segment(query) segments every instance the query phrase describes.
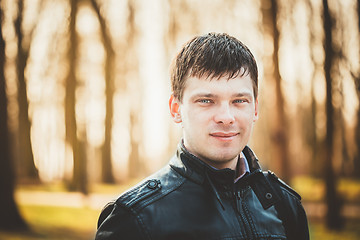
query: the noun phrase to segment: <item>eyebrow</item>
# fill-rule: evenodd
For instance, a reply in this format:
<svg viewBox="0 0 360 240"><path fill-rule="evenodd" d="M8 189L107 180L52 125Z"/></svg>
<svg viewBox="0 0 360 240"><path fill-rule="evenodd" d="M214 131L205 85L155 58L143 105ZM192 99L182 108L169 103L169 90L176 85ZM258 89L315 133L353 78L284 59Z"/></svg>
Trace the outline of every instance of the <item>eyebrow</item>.
<svg viewBox="0 0 360 240"><path fill-rule="evenodd" d="M252 98L253 97L252 93L244 92L239 92L241 93L234 94L233 97L247 97Z"/></svg>
<svg viewBox="0 0 360 240"><path fill-rule="evenodd" d="M211 93L199 93L194 95L193 94L192 98L196 98L201 97L209 98L216 97L216 95Z"/></svg>
<svg viewBox="0 0 360 240"><path fill-rule="evenodd" d="M216 94L208 93L198 93L196 94L191 97L191 99L200 98L216 98L217 96ZM244 92L238 92L240 93L236 93L231 96L234 97L244 97L253 98L253 97L252 93Z"/></svg>

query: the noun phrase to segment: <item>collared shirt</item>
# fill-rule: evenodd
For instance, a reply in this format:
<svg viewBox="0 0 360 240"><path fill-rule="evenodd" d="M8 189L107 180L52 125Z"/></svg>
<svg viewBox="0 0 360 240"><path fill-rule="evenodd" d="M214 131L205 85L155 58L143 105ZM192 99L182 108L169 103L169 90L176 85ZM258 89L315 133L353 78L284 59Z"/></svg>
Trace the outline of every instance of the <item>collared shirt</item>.
<svg viewBox="0 0 360 240"><path fill-rule="evenodd" d="M234 181L235 183L245 175L245 174L250 173L250 169L248 163L248 162L244 154L241 152L239 157L236 172L244 172L241 175L236 178L235 179ZM243 169L238 169L241 168ZM242 163L244 164L241 164Z"/></svg>
<svg viewBox="0 0 360 240"><path fill-rule="evenodd" d="M241 152L238 159L238 162L236 166L236 173L242 172L242 174L234 179L234 183L235 183L248 173L250 173L250 169L246 158L242 151ZM219 170L219 169L214 167L210 165L208 165L214 169Z"/></svg>
<svg viewBox="0 0 360 240"><path fill-rule="evenodd" d="M250 173L250 169L248 163L248 161L242 151L239 156L235 171L236 171L236 173L242 172L243 173L239 176L236 176L235 180L234 178L234 183L235 183L245 175L248 173ZM185 146L183 140L182 141L182 146L188 151ZM214 166L209 165L210 167L214 169L219 170L219 169L214 167Z"/></svg>

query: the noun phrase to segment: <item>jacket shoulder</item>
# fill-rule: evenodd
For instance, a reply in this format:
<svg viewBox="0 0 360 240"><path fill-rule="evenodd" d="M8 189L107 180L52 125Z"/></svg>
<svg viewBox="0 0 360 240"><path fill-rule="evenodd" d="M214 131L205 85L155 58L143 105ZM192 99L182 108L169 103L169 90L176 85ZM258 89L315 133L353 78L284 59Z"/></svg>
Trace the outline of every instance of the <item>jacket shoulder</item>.
<svg viewBox="0 0 360 240"><path fill-rule="evenodd" d="M96 240L105 239L109 240L112 239L150 239L147 229L140 214L139 213L142 209L167 195L178 188L185 180L178 174L167 166L153 175L147 178L135 186L119 196L116 200L111 202L104 207L99 217L98 224L98 229L96 235Z"/></svg>
<svg viewBox="0 0 360 240"><path fill-rule="evenodd" d="M140 218L138 216L134 215L132 211L121 206L118 206L115 201L113 201L106 205L100 215L98 221L97 229L95 237L96 240L100 240L131 239L148 239L148 233Z"/></svg>
<svg viewBox="0 0 360 240"><path fill-rule="evenodd" d="M134 187L124 193L117 199L115 203L122 206L126 208L130 208L135 211L139 210L157 200L165 196L180 186L185 180L184 178L175 171L171 170L172 169L168 166L147 178L138 184Z"/></svg>
<svg viewBox="0 0 360 240"><path fill-rule="evenodd" d="M97 226L98 229L102 223L111 213L114 207L115 201L116 200L114 200L110 202L104 206L102 210L98 219Z"/></svg>
<svg viewBox="0 0 360 240"><path fill-rule="evenodd" d="M281 189L286 192L300 201L301 199L301 198L300 194L299 194L287 184L277 176L276 175L275 173L269 170L270 171L265 171L264 174L270 181L274 183L279 186L280 186Z"/></svg>
<svg viewBox="0 0 360 240"><path fill-rule="evenodd" d="M158 179L153 178L155 179L151 179L145 180L129 190L124 193L116 200L116 204L122 205L126 207L132 207L138 203L142 201L147 201L145 200L151 198L151 196L160 191L162 187L161 185L161 181Z"/></svg>

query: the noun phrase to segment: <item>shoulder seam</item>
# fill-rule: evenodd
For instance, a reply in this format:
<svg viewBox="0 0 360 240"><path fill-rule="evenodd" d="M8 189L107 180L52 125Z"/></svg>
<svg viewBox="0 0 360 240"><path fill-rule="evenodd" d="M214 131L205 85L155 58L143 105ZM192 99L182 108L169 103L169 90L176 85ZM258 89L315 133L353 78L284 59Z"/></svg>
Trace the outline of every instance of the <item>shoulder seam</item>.
<svg viewBox="0 0 360 240"><path fill-rule="evenodd" d="M131 189L120 196L116 201L117 204L122 205L126 207L130 207L136 204L136 203L160 190L161 186L157 180L155 179L150 179L152 180L147 180L140 183L136 186ZM154 185L154 187L149 187L150 183ZM146 190L142 190L142 188L144 189Z"/></svg>
<svg viewBox="0 0 360 240"><path fill-rule="evenodd" d="M126 208L128 208L132 211L136 212L150 204L155 201L167 195L171 192L175 190L183 184L187 179L181 176L181 177L177 178L176 182L173 183L168 189L164 189L161 185L161 181L157 178L150 179L142 182L137 185L123 194L116 200L116 204L120 205ZM151 189L150 183L154 183L152 182L156 182L156 187ZM172 169L171 169L177 175L180 175ZM142 190L142 188L146 190Z"/></svg>
<svg viewBox="0 0 360 240"><path fill-rule="evenodd" d="M146 199L145 199L143 203L137 206L134 206L133 210L138 211L145 207L153 202L157 201L157 200L162 198L164 197L175 190L183 184L186 180L186 178L179 178L175 184L171 187L165 191L161 192L161 194L155 194Z"/></svg>

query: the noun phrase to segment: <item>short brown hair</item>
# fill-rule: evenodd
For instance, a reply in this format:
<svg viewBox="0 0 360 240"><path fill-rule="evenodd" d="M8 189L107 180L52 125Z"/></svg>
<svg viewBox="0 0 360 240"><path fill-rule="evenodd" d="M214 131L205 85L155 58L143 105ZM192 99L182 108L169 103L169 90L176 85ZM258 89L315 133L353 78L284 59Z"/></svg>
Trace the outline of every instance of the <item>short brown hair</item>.
<svg viewBox="0 0 360 240"><path fill-rule="evenodd" d="M175 57L171 71L171 83L174 96L180 101L182 101L183 94L187 77L200 77L204 76L211 77L215 77L219 78L228 75L229 79L249 74L253 82L254 96L257 97L258 91L258 71L256 61L254 57L246 45L237 39L225 33L208 33L208 34L195 37L187 43L184 46L177 56Z"/></svg>

